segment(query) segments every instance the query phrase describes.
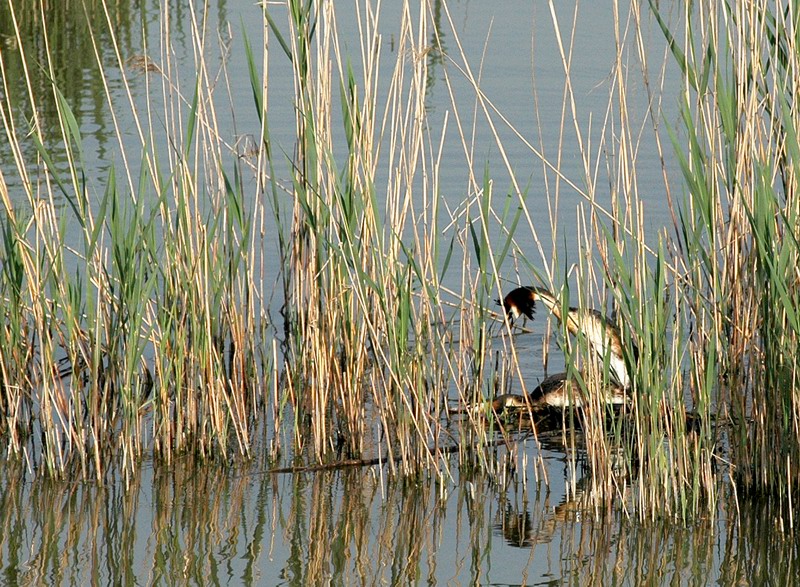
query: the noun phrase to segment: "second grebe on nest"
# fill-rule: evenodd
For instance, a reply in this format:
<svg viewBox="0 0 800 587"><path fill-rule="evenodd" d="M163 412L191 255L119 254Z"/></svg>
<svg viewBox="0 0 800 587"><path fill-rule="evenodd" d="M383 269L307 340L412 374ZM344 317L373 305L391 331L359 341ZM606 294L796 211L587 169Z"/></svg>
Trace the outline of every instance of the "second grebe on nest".
<svg viewBox="0 0 800 587"><path fill-rule="evenodd" d="M568 377L568 373L557 373L546 378L526 397L513 394L506 394L496 397L491 403L492 410L498 414L507 411L522 411L528 409L535 413L551 408L585 408L587 403L576 379ZM627 394L621 386L615 383L611 383L600 389L600 403L610 405L623 405L627 400Z"/></svg>

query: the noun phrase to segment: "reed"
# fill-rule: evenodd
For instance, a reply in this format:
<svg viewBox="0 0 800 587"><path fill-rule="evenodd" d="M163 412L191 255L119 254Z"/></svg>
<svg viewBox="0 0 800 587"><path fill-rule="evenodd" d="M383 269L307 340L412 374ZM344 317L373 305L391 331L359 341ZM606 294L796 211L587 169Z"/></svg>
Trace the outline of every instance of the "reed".
<svg viewBox="0 0 800 587"><path fill-rule="evenodd" d="M97 62L95 73L108 91L108 73L98 43L109 37L128 97L140 91L152 96L142 111L131 100L129 112L141 142L132 148L117 130L123 173L112 163L105 176L96 177L85 161L82 131L68 99L60 90L55 75L44 92L35 82L20 29L15 30L28 91L14 91L3 59L3 85L10 99L3 108L3 126L16 159L15 195L3 178L1 191L4 210L2 266L3 325L1 358L3 431L11 453L27 456L28 466L57 477L75 474L100 478L116 465L131 474L141 458L152 451L168 462L181 452L224 460L251 452L253 426L271 356L261 353L256 325L260 304L254 278L259 254L252 228L261 213L257 202L244 199L240 168L231 179L222 165L225 146L216 128L215 87L201 50L191 97L183 96L167 50L159 66L148 69L162 89L162 112L149 75L131 80L111 23L93 20L88 34ZM55 103L58 139L34 118L30 128L21 128L19 114L49 99ZM155 145L171 144L150 122L158 115L176 147L161 154ZM54 72L51 53L45 52L44 71ZM26 158L28 132L37 158ZM102 1L96 8L101 16L112 17ZM38 180L29 174L30 165L40 166ZM199 43L205 42L200 27L192 31ZM51 146L60 142L65 149L56 153Z"/></svg>
<svg viewBox="0 0 800 587"><path fill-rule="evenodd" d="M288 36L271 16L267 21L294 69L297 141L291 163L293 196L291 222L276 202L272 208L283 240L287 377L293 382L295 410L307 417L315 456L324 461L337 447L356 457L381 446L393 468L407 474L430 467L443 476L448 465L437 451L448 444L441 425L451 387L481 389L488 352L485 316L475 318L467 305L449 316L444 310L440 281L451 260L461 253L466 287L481 293L473 300L480 309L489 306L487 224L491 192L483 191L479 216L470 227L470 243L464 234L451 238L446 259L442 260L440 189L436 153L430 150L431 138L425 115L425 84L428 62L418 40L428 38L429 14L424 9L412 17L410 4L404 4L395 51L398 57L385 90L379 90L381 52L387 50L378 33L380 12L370 5L358 9L360 62L345 53L336 22L337 13L333 3L288 2ZM468 246L473 245L480 281L473 282ZM388 175L379 186L382 160L388 161ZM458 324L457 336L449 329Z"/></svg>
<svg viewBox="0 0 800 587"><path fill-rule="evenodd" d="M793 34L797 18L790 10L760 2L744 7L717 7L703 19L689 12L685 17L685 49L673 45L673 54L681 66L686 80L680 131L689 139L683 148L678 144L690 213L684 215L681 236L688 294L695 302L688 312L696 324L690 343L692 356L700 358L692 378L704 387L715 384L700 401L711 403L718 417L730 418L730 439L734 465L733 476L744 492L768 493L790 503L797 484L798 439L796 432L798 409L796 377L798 324L795 267L798 253L796 223L797 112L796 40ZM714 381L717 372L722 383Z"/></svg>
<svg viewBox="0 0 800 587"><path fill-rule="evenodd" d="M690 253L680 239L687 228L679 223L686 212L671 200L673 191L663 155L665 189L678 232L677 239L664 231L655 238L646 232L646 203L637 181L638 155L642 140L655 141L659 153L663 153L661 124L663 96L651 84L651 73L662 76L666 63L649 64L644 18L636 6L614 4L618 51L608 83L608 111L600 132L601 144L592 146L575 126L575 139L585 175L579 181L563 176L559 156L551 161L540 149L530 149L557 178L556 189L572 189L586 202L577 209L578 257L571 285L569 271L559 269L556 255L550 270L535 278L557 294L564 306L594 307L620 327L626 364L634 371L630 404L615 416L598 403L580 415L592 475L588 493L598 508L607 509L615 503L634 510L641 519L663 516L687 520L701 511L714 516L718 479L714 474L722 432L713 425L719 388L713 362L690 341L698 332L694 309L709 307L707 290L692 287L687 268L697 268L695 260L709 257L702 240L694 241ZM580 334L572 341L564 328L558 336L570 373L582 380L573 365L581 365L588 377L580 382L586 396L597 399L599 387L608 384L610 377L608 356L598 365L586 337ZM570 35L575 35L575 23L563 25L552 11L565 76L563 134L576 122ZM639 66L647 91L653 93L645 120L635 118L628 93L632 75L631 62ZM596 172L604 158L611 198L605 196ZM638 361L632 351L634 342L638 347ZM680 256L695 253L692 261Z"/></svg>
<svg viewBox="0 0 800 587"><path fill-rule="evenodd" d="M48 30L43 30L45 83L36 75L14 3L8 3L18 45L18 61L0 56L5 103L0 110L13 164L0 181L4 214L0 252L0 429L11 455L52 476L102 476L115 465L132 475L145 455L170 464L182 453L225 462L255 454L259 431L271 436L272 456L331 463L340 458L384 457L393 475L452 477L451 444L460 442L459 464L466 471L476 464L500 478L506 473L486 447L498 432L513 444L511 429L474 410L456 422L448 420L448 404L471 405L518 387L527 392L512 327L494 312L494 301L512 279L547 286L564 303L596 308L619 324L633 378L629 404L616 414L600 403L598 391L612 380L609 357L597 362L586 336L550 329L591 409L566 413L564 423L581 423L591 478L583 489L599 511L620 503L644 519L664 516L682 520L717 511L719 463L730 462L730 474L743 489L791 498L798 484L797 299L797 70L793 14L763 2L684 13L671 24L653 1L648 12L614 2L617 44L599 145L585 139L578 124L570 50L575 28L552 15L565 79L558 151L552 157L528 142L546 177L552 242L543 244L532 201L539 189L518 179L502 136L522 137L481 89L480 73L467 57L445 2L436 10L404 1L390 62L381 30L381 3L356 3L357 39L342 39L341 10L331 1L289 0L261 6L266 31L262 53L247 38L244 51L259 128L253 151L244 152L220 131L223 105L230 104L227 45L213 58L202 10L187 25L196 50L193 76L180 73L165 35L162 50L143 55L144 71L132 72L105 1L93 7L106 21L87 20L87 36L114 125L119 159L100 174L86 162L81 124L70 93L62 90ZM656 142L674 227L651 235L637 172L641 142ZM270 63L292 69L295 141L291 147L274 143L269 113ZM438 127L426 116L426 89L434 66L440 66L453 109ZM672 66L680 70L679 117L662 130L665 94L649 75ZM576 258L570 258L557 227L566 190L578 194ZM489 126L504 169L475 159L475 135L467 129L478 119ZM440 179L443 164L464 166L465 194L454 205ZM669 50L663 63L648 63L646 21L653 16ZM652 100L638 121L628 93L634 72L637 65ZM574 131L581 178L562 170L566 136ZM464 161L443 161L445 139L453 126L462 144ZM265 283L274 263L280 318L274 322ZM463 80L473 92L472 121L455 90ZM112 100L111 55L125 101ZM672 176L662 142L670 141L680 174ZM134 142L118 126L123 112L133 122ZM577 460L575 429L562 437ZM548 473L539 459L534 472L546 480ZM48 121L24 113L50 112Z"/></svg>

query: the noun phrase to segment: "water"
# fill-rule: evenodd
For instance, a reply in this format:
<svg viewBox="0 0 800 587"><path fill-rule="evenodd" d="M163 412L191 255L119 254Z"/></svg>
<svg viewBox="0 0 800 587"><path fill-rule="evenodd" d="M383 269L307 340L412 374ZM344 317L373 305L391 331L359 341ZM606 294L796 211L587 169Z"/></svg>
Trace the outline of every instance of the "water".
<svg viewBox="0 0 800 587"><path fill-rule="evenodd" d="M494 451L492 473L477 474L452 462L447 482L397 481L380 466L289 474L268 474L271 464L261 451L251 464L234 469L178 462L167 468L146 463L127 481L110 472L103 482L64 483L32 478L24 463L6 462L0 475L0 565L3 584L260 584L264 585L365 584L541 585L546 584L790 584L798 574L799 541L781 530L771 504L741 499L737 507L723 490L715 522L697 520L687 528L671 519L639 523L618 509L608 513L584 508L567 487L583 488L587 475L579 454L574 470L556 434L541 445L523 437ZM585 191L583 162L569 111L563 135L561 119L565 82L550 6L543 2L453 2L447 5L465 54L490 102L531 145L558 164L562 175ZM467 171L481 175L488 160L498 194L510 189L511 173L530 190L530 199L543 202L556 188L556 176L496 113L491 113L510 169L505 169L492 129L482 114L474 115L475 92L445 57L431 53L426 107L432 128L449 124L443 147L443 197L456 208L471 191ZM82 6L58 4L45 12L59 85L82 130L84 156L100 184L112 163L119 165L122 151L116 143ZM570 78L581 142L597 150L591 166L604 167L603 140L613 150L614 139L603 133L614 54L613 11L599 2L578 5ZM243 56L242 26L255 47L262 38L260 12L252 4L216 2L207 30L230 46L233 108L224 108L220 126L234 145L258 128ZM115 5L112 16L124 61L141 53L140 28L144 25L151 53L157 48L160 13L168 14L176 66L190 80L193 67L189 9L184 2L159 3L145 0ZM292 81L286 58L273 44L270 65L270 123L274 141L291 154L294 140ZM659 157L653 141L643 138L637 146L638 189L653 234L670 223ZM554 220L561 235L575 235L576 210L586 199L562 181L560 209ZM22 79L6 7L0 8L3 60L11 79ZM34 75L45 137L57 137L55 103L44 80ZM383 70L391 68L398 15L395 3L385 3L380 25L385 46ZM629 112L646 127L648 95L640 83L628 88ZM1 144L0 161L13 201L22 207L21 184L12 172L11 151ZM22 83L2 96L20 124L33 114L25 111ZM479 148L468 158L456 133L452 99L466 117L461 123ZM433 3L449 57L461 62L442 4ZM44 55L37 17L25 11L25 45ZM132 119L119 119L124 144L135 171L137 135ZM141 106L149 98L144 74L129 68L133 102ZM536 205L533 230L545 244L550 240L550 211ZM125 104L121 70L108 68L109 91L115 104ZM574 4L560 2L554 10L564 36L572 27ZM516 349L533 357L541 356L539 332L521 337ZM527 360L522 372L530 384L545 375L540 360ZM574 238L555 244L566 265L576 261ZM108 38L99 26L99 50L105 63L115 62ZM665 53L663 40L655 30L645 44L655 58ZM351 34L350 3L341 3L340 27ZM607 204L613 181L598 181L598 201ZM55 138L50 144L58 170L68 168ZM541 458L549 483L544 484L533 463ZM88 4L93 23L103 16L99 5ZM23 144L25 159L36 160L33 145ZM667 69L665 86L674 83L676 73ZM217 42L209 42L207 54L218 55ZM283 23L284 13L275 7L276 20ZM534 249L532 237L519 244Z"/></svg>
<svg viewBox="0 0 800 587"><path fill-rule="evenodd" d="M361 584L535 585L552 584L682 584L762 584L791 585L797 575L800 543L779 533L768 505L746 500L739 514L725 498L716 525L700 520L688 528L667 520L638 524L618 514L584 512L551 485L550 491L521 475L507 475L507 483L493 483L486 476L463 474L445 489L433 482L391 482L377 468L341 470L289 475L265 475L258 466L234 471L206 466L198 468L179 462L167 470L145 466L127 485L109 480L107 484L26 482L20 466L5 469L0 494L0 527L3 533L2 576L3 584L255 584L262 585ZM553 480L568 473L562 454L543 450ZM532 445L520 445L521 450L532 451ZM505 451L499 450L498 459L503 463Z"/></svg>

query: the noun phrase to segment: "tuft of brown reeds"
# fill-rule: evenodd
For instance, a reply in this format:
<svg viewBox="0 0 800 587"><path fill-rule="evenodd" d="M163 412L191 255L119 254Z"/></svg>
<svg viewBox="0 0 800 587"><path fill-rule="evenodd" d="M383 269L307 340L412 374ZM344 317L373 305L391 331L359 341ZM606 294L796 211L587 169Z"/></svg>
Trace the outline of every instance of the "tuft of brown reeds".
<svg viewBox="0 0 800 587"><path fill-rule="evenodd" d="M157 75L132 78L106 3L91 5L95 20L82 13L96 64L94 74L111 104L109 53L128 96L127 113L140 143L131 147L117 125L116 136L121 166L111 163L102 177L85 161L83 132L70 100L60 89L55 58L48 44L59 33L46 29L45 7L21 7L12 2L5 6L15 27L17 54L4 53L0 65L5 100L2 109L3 128L15 162L13 182L0 178L0 197L3 207L0 295L3 301L0 334L1 427L10 453L26 459L28 466L53 476L101 476L112 465L132 472L140 458L151 451L169 463L180 452L224 460L251 452L255 412L263 405L263 389L270 367L259 337L260 292L255 279L259 261L257 227L262 211L259 201L244 198L241 168L231 177L222 164L222 153L229 150L219 134L216 117L216 77L225 74L225 61L213 65L206 60L202 23L192 22L192 34L198 42L197 73L188 96L181 91L167 38ZM19 22L39 23L45 41L40 64L50 81L41 87ZM49 101L55 104L55 125L23 115ZM25 73L23 90L8 75L21 68ZM114 122L126 107L118 104L111 111ZM148 98L140 108L132 96L140 93ZM156 127L155 118L164 122L163 135Z"/></svg>
<svg viewBox="0 0 800 587"><path fill-rule="evenodd" d="M798 105L796 15L790 8L757 1L746 6L719 5L703 16L687 13L684 18L685 48L672 43L672 53L684 76L685 87L681 100L680 133L688 138L683 146L673 137L687 189L687 207L678 241L683 255L677 256L687 280L685 290L692 303L687 314L695 325L690 337L690 353L698 360L692 371L696 402L729 423L734 478L742 490L776 495L790 503L800 480L797 466L800 449L797 427L800 405L797 382L798 302L797 166L800 156L797 139ZM663 30L670 39L669 27L659 18Z"/></svg>

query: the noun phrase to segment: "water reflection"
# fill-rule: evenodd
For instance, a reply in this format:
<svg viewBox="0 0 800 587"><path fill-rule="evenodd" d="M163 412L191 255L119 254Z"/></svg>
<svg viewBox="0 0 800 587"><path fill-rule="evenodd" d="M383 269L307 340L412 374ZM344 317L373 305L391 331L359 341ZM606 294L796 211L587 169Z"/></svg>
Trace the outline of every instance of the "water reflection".
<svg viewBox="0 0 800 587"><path fill-rule="evenodd" d="M108 18L114 25L115 36L123 56L130 53L140 29L140 2L105 3L98 0L83 2L29 2L21 0L11 0L0 4L0 37L3 43L3 63L6 73L5 79L17 84L8 88L10 93L4 102L9 108L18 108L26 121L32 114L29 98L31 93L38 108L37 116L45 129L55 129L58 122L49 72L69 104L81 104L91 99L94 105L86 104L82 112L106 110L105 96L96 90L103 86L95 54L95 44L103 63L110 64L115 62L112 40L105 22L104 3L109 8ZM23 55L27 57L27 69L23 63ZM34 68L31 64L38 64L41 68ZM96 118L92 123L102 123Z"/></svg>
<svg viewBox="0 0 800 587"><path fill-rule="evenodd" d="M99 60L113 71L116 58L103 4L108 7L108 20L114 25L114 35L122 55L130 55L136 45L140 45L141 7L138 2L105 3L98 0L83 2L28 2L21 0L0 3L0 38L3 44L2 59L4 78L10 84L4 87L6 93L0 103L15 125L19 136L24 136L36 126L58 169L62 171L66 168L56 98L51 83L55 82L65 101L71 108L82 131L97 141L97 156L102 159L114 135L103 89L103 76L97 64ZM10 149L0 149L0 162L11 188L18 180L6 171L15 167ZM24 141L19 145L23 151L23 160L29 162L38 160L34 141ZM112 87L118 84L117 75L113 73L110 80Z"/></svg>
<svg viewBox="0 0 800 587"><path fill-rule="evenodd" d="M169 1L137 0L121 2L90 0L79 2L8 0L0 3L0 56L6 85L0 85L0 106L20 138L36 127L56 170L63 174L69 169L53 81L72 112L85 142L83 149L89 174L103 174L118 147L115 125L106 95L108 91L122 121L122 134L131 123L124 106L127 102L126 90L131 90L134 101L144 90L142 63L151 74L159 69L156 57L161 50L160 27L169 27L170 56L179 64L180 71L194 71L193 58L191 5L177 0ZM14 188L22 183L10 148L0 148L0 167L16 204L22 197ZM208 23L209 28L226 26L230 17L226 0L214 2L216 19ZM22 161L29 163L40 160L34 141L21 140ZM34 183L38 176L37 169L26 169ZM128 80L127 89L120 65L121 60ZM151 55L144 56L145 46Z"/></svg>
<svg viewBox="0 0 800 587"><path fill-rule="evenodd" d="M256 466L235 471L177 463L171 469L143 470L126 487L110 478L105 484L28 482L20 464L5 465L0 486L0 529L4 538L1 554L4 584L223 583L300 585L317 584L539 584L543 582L583 584L654 584L759 583L790 584L798 572L798 537L779 531L774 504L742 500L739 518L729 499L721 500L719 520L682 527L669 520L640 523L625 518L619 511L605 514L586 509L580 482L575 497L536 484L521 473L507 485L487 476L464 472L451 493L434 481L391 481L376 468L279 476L265 473ZM546 455L548 465L559 468L563 465L556 455Z"/></svg>
<svg viewBox="0 0 800 587"><path fill-rule="evenodd" d="M425 84L426 106L426 110L432 110L431 100L437 78L437 68L442 65L443 59L447 52L446 33L445 29L441 26L442 12L442 7L441 0L434 0L431 10L433 31L431 33L428 46L426 80Z"/></svg>
<svg viewBox="0 0 800 587"><path fill-rule="evenodd" d="M741 510L737 524L729 524L724 530L726 534L719 572L722 584L758 584L787 585L794 584L800 573L800 537L797 533L782 529L780 520L788 518L786 510L782 510L773 500L739 500L746 503ZM737 512L731 511L729 516L734 517ZM793 503L788 507L796 508Z"/></svg>

